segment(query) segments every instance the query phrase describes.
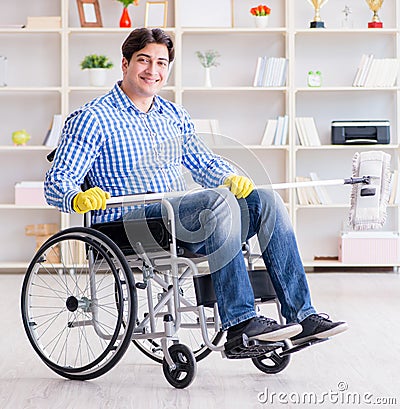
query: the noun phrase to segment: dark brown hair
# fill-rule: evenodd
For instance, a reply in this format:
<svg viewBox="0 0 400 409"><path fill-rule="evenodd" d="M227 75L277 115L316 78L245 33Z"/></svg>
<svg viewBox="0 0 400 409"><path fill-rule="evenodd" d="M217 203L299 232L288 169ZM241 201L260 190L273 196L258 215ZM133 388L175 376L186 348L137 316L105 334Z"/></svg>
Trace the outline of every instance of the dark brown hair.
<svg viewBox="0 0 400 409"><path fill-rule="evenodd" d="M174 46L171 37L162 30L158 28L149 29L147 28L139 28L132 31L126 39L122 45L122 53L123 55L129 63L131 58L134 53L144 48L147 44L151 43L162 44L166 46L168 50L169 58L169 62L173 61L175 54Z"/></svg>

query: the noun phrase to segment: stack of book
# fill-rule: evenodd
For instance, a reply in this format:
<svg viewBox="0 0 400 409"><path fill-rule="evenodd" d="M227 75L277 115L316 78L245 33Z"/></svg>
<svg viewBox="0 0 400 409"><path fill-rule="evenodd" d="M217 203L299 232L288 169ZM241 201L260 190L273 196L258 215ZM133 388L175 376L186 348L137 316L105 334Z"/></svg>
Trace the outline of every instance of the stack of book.
<svg viewBox="0 0 400 409"><path fill-rule="evenodd" d="M298 200L300 205L329 205L333 203L325 186L320 185L318 186L296 187L297 194ZM303 182L316 181L320 180L315 172L310 172L309 177L299 176L296 177L296 182Z"/></svg>
<svg viewBox="0 0 400 409"><path fill-rule="evenodd" d="M288 141L288 115L278 116L277 119L271 119L267 121L264 133L261 142L262 145L287 145Z"/></svg>
<svg viewBox="0 0 400 409"><path fill-rule="evenodd" d="M287 68L288 64L288 60L282 57L265 57L258 57L257 61L255 74L253 82L253 87L282 87L286 85Z"/></svg>
<svg viewBox="0 0 400 409"><path fill-rule="evenodd" d="M400 60L397 58L393 58L375 59L373 54L367 55L368 54L363 54L353 82L353 87L393 87L395 84L397 79L399 68L399 64Z"/></svg>
<svg viewBox="0 0 400 409"><path fill-rule="evenodd" d="M321 143L314 119L313 117L295 117L295 123L299 141L300 144L304 146L320 146Z"/></svg>

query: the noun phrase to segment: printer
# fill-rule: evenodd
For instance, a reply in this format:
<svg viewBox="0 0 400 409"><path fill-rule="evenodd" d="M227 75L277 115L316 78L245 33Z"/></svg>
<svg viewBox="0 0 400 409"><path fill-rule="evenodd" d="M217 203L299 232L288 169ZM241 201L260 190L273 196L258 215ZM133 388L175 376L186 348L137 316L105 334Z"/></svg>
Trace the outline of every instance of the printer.
<svg viewBox="0 0 400 409"><path fill-rule="evenodd" d="M345 145L350 144L390 144L390 120L343 120L341 121L331 121L331 140L332 144L341 144Z"/></svg>

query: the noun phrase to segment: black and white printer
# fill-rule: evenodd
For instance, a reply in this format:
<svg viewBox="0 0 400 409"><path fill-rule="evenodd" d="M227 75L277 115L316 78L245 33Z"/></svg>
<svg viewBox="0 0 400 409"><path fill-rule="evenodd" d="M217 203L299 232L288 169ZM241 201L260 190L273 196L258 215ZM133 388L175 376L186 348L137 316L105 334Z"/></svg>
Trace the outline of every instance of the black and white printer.
<svg viewBox="0 0 400 409"><path fill-rule="evenodd" d="M350 144L390 144L390 120L351 120L335 121L337 120L331 122L331 140L332 144L341 144L345 145Z"/></svg>

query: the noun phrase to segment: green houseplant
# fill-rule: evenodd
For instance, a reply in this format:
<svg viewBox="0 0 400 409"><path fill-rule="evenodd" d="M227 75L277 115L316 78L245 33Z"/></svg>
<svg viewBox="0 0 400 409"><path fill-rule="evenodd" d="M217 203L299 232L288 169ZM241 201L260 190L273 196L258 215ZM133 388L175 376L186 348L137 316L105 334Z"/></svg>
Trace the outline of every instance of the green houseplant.
<svg viewBox="0 0 400 409"><path fill-rule="evenodd" d="M109 58L104 55L91 54L84 57L80 64L81 70L89 70L89 77L90 85L95 86L104 86L106 79L106 74L107 70L112 68L114 66L112 62Z"/></svg>
<svg viewBox="0 0 400 409"><path fill-rule="evenodd" d="M109 58L104 55L90 54L92 55L89 55L85 56L80 65L81 65L81 69L93 69L95 68L110 69L113 67L113 63L109 60Z"/></svg>
<svg viewBox="0 0 400 409"><path fill-rule="evenodd" d="M214 50L207 50L203 52L197 51L196 52L196 56L198 57L200 64L204 67L205 71L205 79L204 86L206 87L210 87L212 86L211 82L210 69L212 67L216 67L220 64L217 60L220 55L218 51Z"/></svg>

